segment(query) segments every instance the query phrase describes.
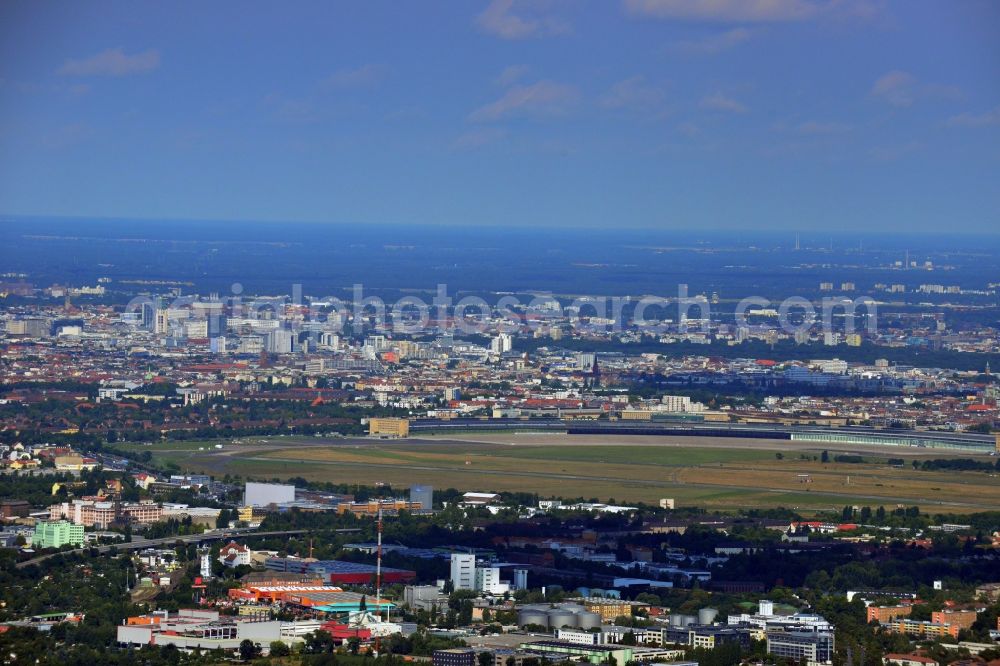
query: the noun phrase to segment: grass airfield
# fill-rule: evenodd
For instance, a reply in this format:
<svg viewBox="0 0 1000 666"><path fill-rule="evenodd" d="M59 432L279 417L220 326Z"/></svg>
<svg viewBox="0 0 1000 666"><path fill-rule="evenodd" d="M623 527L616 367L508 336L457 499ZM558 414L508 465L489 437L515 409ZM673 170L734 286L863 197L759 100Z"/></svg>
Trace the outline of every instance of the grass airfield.
<svg viewBox="0 0 1000 666"><path fill-rule="evenodd" d="M159 462L176 464L183 471L271 480L303 477L309 480L370 485L385 483L402 488L416 483L478 491L524 491L546 496L597 498L602 501L657 503L660 498L673 497L679 506L696 506L722 510L783 506L807 512L842 508L846 504L878 506L915 505L928 512L963 513L1000 508L1000 482L994 473L914 470L909 461L932 458L973 457L970 453L910 448L830 446L805 442L727 438L644 436L611 436L511 433L430 436L400 440L378 440L363 438L266 437L229 440L126 445L132 451L150 451ZM866 463L823 463L818 460L825 448L832 457L843 452L864 455ZM887 465L887 458L903 458L907 463L900 468Z"/></svg>

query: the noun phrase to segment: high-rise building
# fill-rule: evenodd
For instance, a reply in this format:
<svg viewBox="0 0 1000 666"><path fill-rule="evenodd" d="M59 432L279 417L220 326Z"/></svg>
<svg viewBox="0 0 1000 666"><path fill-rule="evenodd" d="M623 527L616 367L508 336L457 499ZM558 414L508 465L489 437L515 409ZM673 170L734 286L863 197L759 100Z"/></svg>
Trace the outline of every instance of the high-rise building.
<svg viewBox="0 0 1000 666"><path fill-rule="evenodd" d="M155 313L153 331L158 335L162 335L169 332L169 318L167 309L157 309Z"/></svg>
<svg viewBox="0 0 1000 666"><path fill-rule="evenodd" d="M212 577L212 567L211 552L203 552L200 557L200 575L206 580Z"/></svg>
<svg viewBox="0 0 1000 666"><path fill-rule="evenodd" d="M365 346L375 351L382 351L388 348L388 344L385 335L371 335L366 338L365 342Z"/></svg>
<svg viewBox="0 0 1000 666"><path fill-rule="evenodd" d="M208 332L208 320L190 320L184 323L184 332L186 337L197 339L204 339L209 337Z"/></svg>
<svg viewBox="0 0 1000 666"><path fill-rule="evenodd" d="M269 353L282 354L292 353L293 349L293 335L291 331L284 329L277 329L267 334L267 350Z"/></svg>
<svg viewBox="0 0 1000 666"><path fill-rule="evenodd" d="M155 325L155 320L156 310L153 303L143 303L141 309L140 326L145 329L152 330Z"/></svg>
<svg viewBox="0 0 1000 666"><path fill-rule="evenodd" d="M226 316L220 313L208 314L207 321L207 327L208 337L214 338L224 335L226 331Z"/></svg>
<svg viewBox="0 0 1000 666"><path fill-rule="evenodd" d="M499 567L477 567L475 570L475 590L491 594L502 594L509 591L509 585L500 581L500 571Z"/></svg>
<svg viewBox="0 0 1000 666"><path fill-rule="evenodd" d="M528 589L528 570L523 568L514 569L513 574L513 589L518 590L524 590Z"/></svg>
<svg viewBox="0 0 1000 666"><path fill-rule="evenodd" d="M433 490L432 486L426 485L414 485L410 487L410 495L409 497L411 504L420 504L422 510L431 510L433 507Z"/></svg>
<svg viewBox="0 0 1000 666"><path fill-rule="evenodd" d="M454 590L473 590L476 586L476 558L474 554L458 553L451 554L451 573L450 578Z"/></svg>
<svg viewBox="0 0 1000 666"><path fill-rule="evenodd" d="M491 340L491 352L495 354L500 354L512 351L512 336L505 333L501 333Z"/></svg>

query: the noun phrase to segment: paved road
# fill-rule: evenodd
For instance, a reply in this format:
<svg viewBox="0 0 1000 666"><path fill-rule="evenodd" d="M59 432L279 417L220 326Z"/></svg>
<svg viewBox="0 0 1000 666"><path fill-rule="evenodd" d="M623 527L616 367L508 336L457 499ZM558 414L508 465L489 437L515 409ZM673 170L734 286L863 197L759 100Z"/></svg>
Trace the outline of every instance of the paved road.
<svg viewBox="0 0 1000 666"><path fill-rule="evenodd" d="M64 553L77 553L88 552L95 549L102 554L106 554L115 548L116 552L140 550L153 547L174 545L179 541L185 544L198 543L223 539L236 540L250 536L256 537L287 536L306 533L306 530L293 530L262 532L257 532L250 528L236 528L231 530L208 532L194 535L172 536L155 539L135 539L131 542L100 546L75 549ZM60 553L53 553L33 558L19 563L15 566L20 569L42 562ZM347 528L335 530L337 532L359 532L360 528Z"/></svg>

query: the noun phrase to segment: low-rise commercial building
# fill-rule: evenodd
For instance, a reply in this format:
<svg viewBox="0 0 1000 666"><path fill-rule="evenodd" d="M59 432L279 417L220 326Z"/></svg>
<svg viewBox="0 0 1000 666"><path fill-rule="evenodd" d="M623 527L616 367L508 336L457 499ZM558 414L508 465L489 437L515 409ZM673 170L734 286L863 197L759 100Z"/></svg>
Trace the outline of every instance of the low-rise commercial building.
<svg viewBox="0 0 1000 666"><path fill-rule="evenodd" d="M684 651L670 648L638 647L606 644L588 645L556 640L548 640L537 642L520 644L520 648L541 655L548 661L579 660L584 659L594 664L603 664L612 660L619 665L632 661L645 663L656 662L669 662L683 657Z"/></svg>
<svg viewBox="0 0 1000 666"><path fill-rule="evenodd" d="M369 436L388 437L404 438L409 436L409 420L400 418L371 418L368 423L369 427Z"/></svg>
<svg viewBox="0 0 1000 666"><path fill-rule="evenodd" d="M712 649L726 643L737 643L742 647L749 648L752 636L750 628L721 625L691 625L679 627L672 626L661 628L661 645L667 645L671 644Z"/></svg>
<svg viewBox="0 0 1000 666"><path fill-rule="evenodd" d="M375 578L376 566L367 564L335 560L318 560L307 558L277 557L268 557L264 564L266 569L273 571L315 575L330 584L344 584L361 585L373 583ZM386 567L382 567L382 583L397 583L408 582L416 577L415 571Z"/></svg>
<svg viewBox="0 0 1000 666"><path fill-rule="evenodd" d="M890 653L883 656L883 664L886 666L939 666L937 661L924 655L914 654L908 654Z"/></svg>
<svg viewBox="0 0 1000 666"><path fill-rule="evenodd" d="M205 651L219 649L225 651L236 651L244 639L260 645L265 652L273 641L296 642L288 636L295 633L286 630L287 625L295 625L291 623L250 618L222 617L214 611L184 609L171 616L167 611L157 611L147 615L128 618L125 624L117 627L117 642L119 646L126 647L149 645L172 645L183 651L199 649Z"/></svg>
<svg viewBox="0 0 1000 666"><path fill-rule="evenodd" d="M834 650L834 634L830 632L818 632L798 631L794 632L776 631L768 631L766 635L768 653L774 656L796 661L800 663L821 664L831 664Z"/></svg>
<svg viewBox="0 0 1000 666"><path fill-rule="evenodd" d="M435 650L432 654L432 666L476 666L477 661L475 649L467 648L456 648L450 649Z"/></svg>

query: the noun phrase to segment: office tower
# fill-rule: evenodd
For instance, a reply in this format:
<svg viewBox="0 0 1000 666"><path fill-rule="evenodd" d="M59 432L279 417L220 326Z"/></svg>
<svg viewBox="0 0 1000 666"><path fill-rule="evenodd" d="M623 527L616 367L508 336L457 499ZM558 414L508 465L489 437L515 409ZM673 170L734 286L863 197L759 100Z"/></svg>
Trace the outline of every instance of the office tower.
<svg viewBox="0 0 1000 666"><path fill-rule="evenodd" d="M432 486L426 485L414 485L410 487L410 500L411 504L420 503L422 510L431 510L433 507L433 490Z"/></svg>
<svg viewBox="0 0 1000 666"><path fill-rule="evenodd" d="M450 578L454 590L471 590L475 589L476 577L476 569L475 565L476 559L474 554L456 553L451 554L451 573Z"/></svg>

